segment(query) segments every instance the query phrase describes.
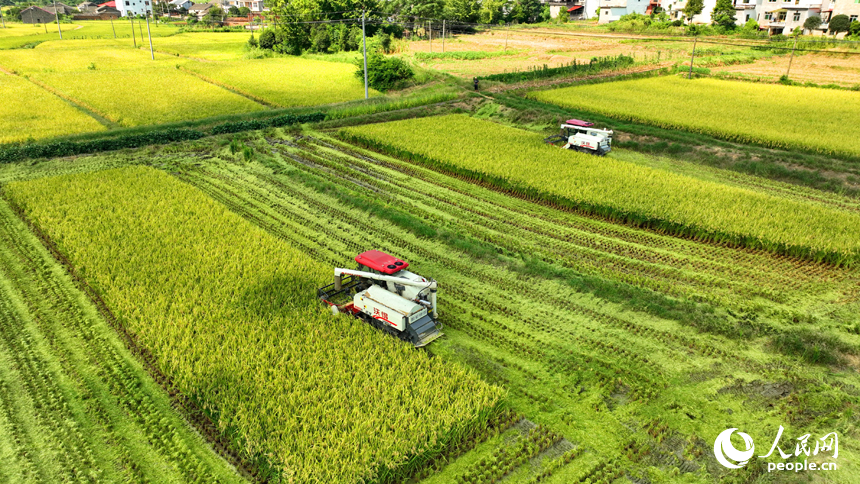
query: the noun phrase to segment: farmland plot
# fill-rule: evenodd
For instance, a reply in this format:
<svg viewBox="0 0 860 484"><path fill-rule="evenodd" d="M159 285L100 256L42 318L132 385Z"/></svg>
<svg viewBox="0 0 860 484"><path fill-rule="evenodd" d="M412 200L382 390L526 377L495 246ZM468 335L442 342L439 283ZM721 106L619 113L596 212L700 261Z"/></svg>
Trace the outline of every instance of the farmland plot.
<svg viewBox="0 0 860 484"><path fill-rule="evenodd" d="M542 198L558 204L617 220L689 237L727 243L839 264L852 264L860 254L860 215L700 180L646 167L544 146L534 133L506 127L464 116L451 115L346 128L341 132L346 138L439 168L521 193ZM462 144L462 133L468 133L472 142Z"/></svg>
<svg viewBox="0 0 860 484"><path fill-rule="evenodd" d="M128 154L80 157L72 162L56 160L32 166L0 166L0 180L31 178L139 162L152 163L196 186L237 213L326 266L347 265L360 250L376 248L402 256L420 272L440 280L441 315L446 336L429 347L440 359L461 361L509 390L513 406L542 427L533 430L527 420L487 441L428 479L427 483L474 482L504 473L511 484L542 482L611 482L618 477L662 482L752 482L766 473L756 462L740 471L726 471L712 458L712 438L729 425L751 430L756 442L772 442L779 426L784 425L783 450L805 432L817 437L834 430L840 433L839 469L827 477L837 482L856 482L860 475L855 463L859 445L848 410L857 404L859 381L849 367L811 365L812 355L785 355L775 350L773 334L787 334L811 327L818 342L834 336L855 346L859 279L856 270L819 265L757 251L738 250L613 224L503 194L408 162L362 150L315 132L298 140L241 136L257 150L260 162L248 162L215 143L204 153L201 144L152 147ZM622 291L622 301L611 297L604 282L587 278L576 287L576 272L553 277L559 266L680 296L688 295L730 307L749 304L740 320L720 311L710 317L691 306L692 319L667 311L661 316L647 308L656 301ZM818 318L842 308L854 318L851 326ZM723 329L696 326L698 319L724 325ZM498 253L512 254L513 262L495 258ZM486 253L476 240L493 244Z"/></svg>
<svg viewBox="0 0 860 484"><path fill-rule="evenodd" d="M213 116L257 111L267 109L263 105L196 78L172 67L155 67L144 70L68 72L62 73L45 73L33 75L32 78L57 92L69 97L94 112L122 126L137 126L200 119ZM175 89L168 89L164 86L182 86Z"/></svg>
<svg viewBox="0 0 860 484"><path fill-rule="evenodd" d="M171 399L146 372L94 306L6 203L0 199L0 450L0 481L30 483L59 482L162 482L166 483L207 482L237 483L245 481L210 449L172 407Z"/></svg>
<svg viewBox="0 0 860 484"><path fill-rule="evenodd" d="M354 76L355 68L352 64L327 62L291 57L227 62L196 63L187 67L214 82L280 107L290 107L337 103L363 98L364 94L363 82ZM374 90L370 94L379 95Z"/></svg>
<svg viewBox="0 0 860 484"><path fill-rule="evenodd" d="M240 214L329 265L343 266L361 249L374 248L397 254L440 282L441 315L447 336L430 347L434 353L469 365L510 390L515 408L553 430L537 438L551 447L519 447L514 434L483 445L427 482L475 481L497 473L491 468L510 469L510 483L541 482L610 482L623 475L655 482L713 482L723 477L732 482L749 482L765 472L759 465L729 475L711 458L712 438L727 425L759 429L755 440L773 438L780 424L792 435L808 432L823 435L829 427L849 434L850 417L834 410L857 399L856 391L837 382L828 369L807 363L802 357L775 353L763 333L750 333L751 325L736 331L725 313L716 317L731 329L722 335L690 324L641 312L641 301L618 305L549 276L554 267L516 269L486 255L477 256L454 231L459 229L517 255L551 250L556 259L569 250L571 266L604 267L622 279L631 269L647 280L661 271L670 284L684 286L685 266L719 261L723 268L713 267L700 276L702 294L711 283L723 294L734 290L717 282L721 279L754 289L760 283L774 288L793 277L805 277L807 281L782 291L812 301L818 296L803 293L807 284L826 293L851 289L857 276L854 269L830 268L762 253L735 250L603 223L494 192L391 158L359 150L326 137L282 143L259 141L265 149L275 148L278 154L259 163L239 164L223 151L204 165L172 159L169 169ZM849 480L859 472L847 459L833 479ZM855 436L841 440L852 455L858 451ZM839 331L838 338L857 344L858 338L850 331ZM797 322L774 326L789 335ZM819 337L824 340L830 324L821 323ZM768 320L756 321L757 315L747 322L767 328ZM778 396L767 396L767 388L779 388ZM617 250L611 260L596 259ZM857 381L849 370L844 381ZM746 271L757 275L748 281Z"/></svg>
<svg viewBox="0 0 860 484"><path fill-rule="evenodd" d="M620 119L699 132L733 141L759 143L776 148L813 150L822 153L856 157L860 155L860 116L855 108L857 97L855 92L709 79L690 80L671 76L573 87L534 92L529 95L535 99L566 107L601 113Z"/></svg>
<svg viewBox="0 0 860 484"><path fill-rule="evenodd" d="M19 77L0 72L0 89L4 94L5 100L0 106L0 143L19 142L31 139L41 139L64 135L105 130L104 126L93 118L70 105L60 98Z"/></svg>
<svg viewBox="0 0 860 484"><path fill-rule="evenodd" d="M47 42L40 44L33 49L22 49L0 50L0 67L25 75L44 73L57 73L97 71L118 71L132 69L147 69L153 67L173 67L178 63L175 57L164 54L156 54L156 60L152 62L149 52L134 48L123 41L113 40L94 40L85 42L77 41Z"/></svg>
<svg viewBox="0 0 860 484"><path fill-rule="evenodd" d="M501 390L478 381L471 372L424 354L350 318L333 318L316 300L315 288L327 282L332 269L308 258L306 254L258 229L192 188L148 167L133 168L12 183L6 192L44 230L96 290L121 323L154 355L158 369L168 375L179 389L200 403L224 433L234 437L237 451L270 477L280 474L297 482L354 482L363 478L390 479L415 470L426 457L476 434L499 409Z"/></svg>

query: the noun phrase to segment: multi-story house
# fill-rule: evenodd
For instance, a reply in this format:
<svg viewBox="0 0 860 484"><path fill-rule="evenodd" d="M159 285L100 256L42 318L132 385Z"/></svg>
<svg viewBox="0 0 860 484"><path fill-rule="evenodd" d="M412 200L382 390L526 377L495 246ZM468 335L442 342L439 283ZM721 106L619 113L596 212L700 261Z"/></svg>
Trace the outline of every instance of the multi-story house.
<svg viewBox="0 0 860 484"><path fill-rule="evenodd" d="M757 19L760 28L768 30L769 34L788 34L797 28L803 29L804 22L811 16L822 16L822 2L828 0L764 0L759 10Z"/></svg>
<svg viewBox="0 0 860 484"><path fill-rule="evenodd" d="M599 0L554 0L546 3L549 6L551 18L556 18L560 16L568 16L570 20L591 19L597 16Z"/></svg>
<svg viewBox="0 0 860 484"><path fill-rule="evenodd" d="M250 9L250 11L256 13L264 11L264 0L230 0L225 3L228 10L230 6L235 6L238 8L246 7Z"/></svg>
<svg viewBox="0 0 860 484"><path fill-rule="evenodd" d="M637 13L647 15L653 12L655 8L660 6L660 0L601 0L599 7L599 23L602 24L615 21L619 19L623 16L632 13Z"/></svg>
<svg viewBox="0 0 860 484"><path fill-rule="evenodd" d="M848 16L850 21L857 21L860 16L860 0L832 0L830 4L832 8L832 16L843 14ZM830 16L826 19L829 20ZM822 17L823 21L824 17Z"/></svg>
<svg viewBox="0 0 860 484"><path fill-rule="evenodd" d="M757 6L764 0L733 0L735 8L735 23L738 25L744 25L749 19L756 19L757 15ZM687 21L683 9L686 5L686 0L678 1L669 0L664 2L664 8L672 19ZM716 4L717 0L704 0L703 11L699 14L694 16L690 22L694 24L711 24L712 20L711 16Z"/></svg>
<svg viewBox="0 0 860 484"><path fill-rule="evenodd" d="M151 0L115 0L115 5L121 16L125 17L128 16L147 15L152 12Z"/></svg>

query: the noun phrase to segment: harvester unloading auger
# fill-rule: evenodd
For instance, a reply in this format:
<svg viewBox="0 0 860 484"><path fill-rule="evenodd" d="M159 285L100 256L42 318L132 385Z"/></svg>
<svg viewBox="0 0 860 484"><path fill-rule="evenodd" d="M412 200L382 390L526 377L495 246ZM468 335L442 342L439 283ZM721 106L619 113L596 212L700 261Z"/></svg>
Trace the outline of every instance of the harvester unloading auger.
<svg viewBox="0 0 860 484"><path fill-rule="evenodd" d="M425 346L441 335L436 302L437 284L435 280L426 278L406 270L409 264L402 260L377 250L371 250L359 254L355 259L359 266L357 270L334 268L334 282L318 290L318 297L332 308L333 312L345 312L364 320L375 327L413 344L416 348Z"/></svg>

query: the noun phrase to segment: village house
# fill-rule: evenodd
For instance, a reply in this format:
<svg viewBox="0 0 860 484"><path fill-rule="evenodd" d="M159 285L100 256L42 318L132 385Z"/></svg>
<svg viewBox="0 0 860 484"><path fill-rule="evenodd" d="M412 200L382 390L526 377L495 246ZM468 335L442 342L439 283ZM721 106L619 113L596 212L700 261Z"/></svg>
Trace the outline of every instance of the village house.
<svg viewBox="0 0 860 484"><path fill-rule="evenodd" d="M202 4L193 4L188 10L188 14L197 16L198 20L202 20L203 17L208 13L210 9L215 8L223 8L215 3L204 3Z"/></svg>
<svg viewBox="0 0 860 484"><path fill-rule="evenodd" d="M599 7L599 19L598 23L603 24L619 20L622 16L633 13L648 15L655 11L655 8L660 6L659 0L601 0Z"/></svg>
<svg viewBox="0 0 860 484"><path fill-rule="evenodd" d="M56 21L56 15L52 12L48 11L41 7L31 6L21 11L21 18L23 23L34 24L43 24Z"/></svg>
<svg viewBox="0 0 860 484"><path fill-rule="evenodd" d="M131 16L142 16L152 12L151 0L115 0L115 6L120 13L120 15L124 17Z"/></svg>

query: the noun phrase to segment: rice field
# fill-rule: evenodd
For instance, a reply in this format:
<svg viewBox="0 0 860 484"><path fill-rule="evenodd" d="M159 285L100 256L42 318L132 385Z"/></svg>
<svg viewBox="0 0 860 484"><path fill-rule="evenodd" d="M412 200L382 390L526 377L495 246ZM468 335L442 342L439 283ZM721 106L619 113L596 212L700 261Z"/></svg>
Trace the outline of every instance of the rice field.
<svg viewBox="0 0 860 484"><path fill-rule="evenodd" d="M105 130L105 126L60 98L25 79L2 72L0 72L0 91L3 95L3 99L0 103L0 144L14 142L44 139L64 135Z"/></svg>
<svg viewBox="0 0 860 484"><path fill-rule="evenodd" d="M270 478L296 482L347 483L409 475L429 457L479 433L500 410L503 390L480 381L471 371L428 355L349 317L335 318L318 303L315 289L329 279L329 268L232 213L197 190L160 171L141 166L8 184L5 193L50 237L97 291L116 317L155 358L157 367L184 393L201 403L245 460L269 463L258 469Z"/></svg>
<svg viewBox="0 0 860 484"><path fill-rule="evenodd" d="M838 264L851 265L860 255L860 216L819 205L806 203L697 179L661 170L548 146L534 133L460 115L450 115L345 128L342 133L343 138L499 187L619 221L693 238L753 248ZM468 133L471 141L467 144L461 142L462 133Z"/></svg>
<svg viewBox="0 0 860 484"><path fill-rule="evenodd" d="M153 67L145 70L107 71L98 70L90 71L36 74L31 77L49 89L70 97L92 111L124 127L158 124L199 119L220 115L243 113L264 110L265 106L220 87L196 78L173 67Z"/></svg>
<svg viewBox="0 0 860 484"><path fill-rule="evenodd" d="M145 70L155 67L173 67L178 63L185 62L169 55L156 53L156 61L152 60L148 49L136 49L121 40L112 40L72 41L55 41L42 43L31 49L14 49L0 50L0 67L24 75L50 73L84 72L93 70L102 71L118 71L134 69Z"/></svg>
<svg viewBox="0 0 860 484"><path fill-rule="evenodd" d="M186 65L188 69L216 83L265 101L279 107L290 107L336 103L364 98L364 86L362 80L355 77L355 66L351 64L319 61L292 57L277 58L222 62L203 62ZM379 95L375 91L371 91L371 95Z"/></svg>
<svg viewBox="0 0 860 484"><path fill-rule="evenodd" d="M801 149L853 157L860 156L860 112L856 109L857 95L850 91L834 90L711 79L685 79L675 76L663 77L570 87L530 93L532 98L570 108L600 113L620 119L656 125L662 127L695 131L738 142L763 144L775 148Z"/></svg>

